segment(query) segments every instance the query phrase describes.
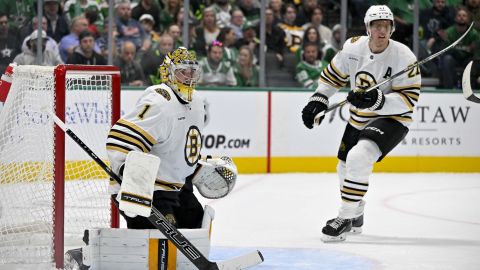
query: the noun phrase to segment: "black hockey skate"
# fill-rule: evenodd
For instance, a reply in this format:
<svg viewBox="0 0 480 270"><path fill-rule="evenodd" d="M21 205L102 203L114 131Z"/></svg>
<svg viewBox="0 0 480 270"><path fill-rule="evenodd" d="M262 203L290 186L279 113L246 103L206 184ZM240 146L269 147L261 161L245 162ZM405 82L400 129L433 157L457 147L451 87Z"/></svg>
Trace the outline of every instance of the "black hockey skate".
<svg viewBox="0 0 480 270"><path fill-rule="evenodd" d="M327 221L326 226L323 227L322 231L323 235L322 240L324 242L332 242L345 241L347 233L358 234L362 232L363 220L363 215L353 219L346 219L338 217Z"/></svg>

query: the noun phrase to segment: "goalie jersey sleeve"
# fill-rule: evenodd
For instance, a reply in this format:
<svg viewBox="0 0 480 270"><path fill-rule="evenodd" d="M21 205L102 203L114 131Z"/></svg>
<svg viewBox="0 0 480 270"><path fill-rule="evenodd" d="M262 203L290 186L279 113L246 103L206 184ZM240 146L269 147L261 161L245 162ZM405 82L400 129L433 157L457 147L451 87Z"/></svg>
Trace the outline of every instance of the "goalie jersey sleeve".
<svg viewBox="0 0 480 270"><path fill-rule="evenodd" d="M368 44L368 36L350 38L346 41L342 50L337 53L330 63L322 72L316 92L320 93L329 97L333 96L340 88L345 87L350 83L350 89L366 89L372 86L390 78L393 75L403 70L417 61L415 56L408 47L391 39L387 48L381 53L375 54L370 51ZM374 119L381 118L392 118L407 126L412 122L413 109L417 102L419 97L421 84L421 74L417 66L404 74L381 86L380 89L385 95L385 104L381 110L371 111L367 109L359 109L353 106L350 107L350 116L349 123L358 129L361 129Z"/></svg>
<svg viewBox="0 0 480 270"><path fill-rule="evenodd" d="M111 129L108 136L106 145L111 167L115 173L121 173L128 151L140 151L158 156L161 161L155 184L155 190L179 190L185 182L186 177L193 173L199 158L202 145L201 132L205 124L205 106L204 99L195 91L193 99L189 104L184 104L179 101L172 90L165 84L148 87L136 104L133 110L124 115ZM112 182L111 192L115 194L119 186Z"/></svg>

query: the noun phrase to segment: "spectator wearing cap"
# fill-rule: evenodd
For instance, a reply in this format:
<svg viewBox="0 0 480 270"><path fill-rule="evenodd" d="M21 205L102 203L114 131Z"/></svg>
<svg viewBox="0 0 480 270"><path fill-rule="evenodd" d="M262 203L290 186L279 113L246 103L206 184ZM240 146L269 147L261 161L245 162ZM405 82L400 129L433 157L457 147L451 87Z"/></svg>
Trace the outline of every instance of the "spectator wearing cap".
<svg viewBox="0 0 480 270"><path fill-rule="evenodd" d="M27 42L28 49L24 52L21 53L14 58L13 62L15 62L19 65L32 65L36 64L37 52L37 48L38 30L36 30L31 33ZM46 50L47 36L46 32L42 30L41 36L42 42L42 47L41 49L43 61L40 65L47 66L55 66L63 63L59 55L49 50Z"/></svg>
<svg viewBox="0 0 480 270"><path fill-rule="evenodd" d="M63 9L62 11L59 0L44 0L44 14L47 19L47 35L51 37L58 43L60 42L62 38L70 33L69 25L66 18L63 14Z"/></svg>
<svg viewBox="0 0 480 270"><path fill-rule="evenodd" d="M239 8L241 9L244 15L246 20L254 24L258 23L260 19L260 4L258 0L239 0L238 3Z"/></svg>
<svg viewBox="0 0 480 270"><path fill-rule="evenodd" d="M131 17L139 21L141 21L141 17L144 15L149 15L151 16L154 23L153 29L156 31L160 31L160 26L159 22L160 20L159 16L160 12L160 9L156 1L152 0L140 0L138 4L132 9L131 13Z"/></svg>
<svg viewBox="0 0 480 270"><path fill-rule="evenodd" d="M116 16L115 21L118 33L117 41L119 44L119 48L123 42L130 41L135 45L137 52L142 51L148 51L149 42L146 34L140 22L135 19L131 18L131 8L129 0L121 0L116 6Z"/></svg>
<svg viewBox="0 0 480 270"><path fill-rule="evenodd" d="M223 60L223 44L218 41L213 41L207 48L207 57L200 60L199 64L202 70L201 77L199 81L199 85L210 86L233 86L237 85L236 79L234 74L234 70L229 61Z"/></svg>
<svg viewBox="0 0 480 270"><path fill-rule="evenodd" d="M148 51L153 46L160 41L160 36L154 29L155 20L154 19L152 15L148 14L143 14L140 18L140 20L139 20L142 25L147 37L146 39L148 40L148 44L145 45L145 49Z"/></svg>
<svg viewBox="0 0 480 270"><path fill-rule="evenodd" d="M60 55L62 59L62 61L66 62L68 58L69 54L72 54L76 47L79 46L79 34L88 29L88 23L87 19L83 16L78 16L73 19L71 25L71 32L67 35L62 38L59 44ZM95 51L100 52L99 46L95 46Z"/></svg>
<svg viewBox="0 0 480 270"><path fill-rule="evenodd" d="M11 30L9 25L9 21L8 17L6 13L0 11L0 66L0 70L4 70L12 61L17 54L20 53L20 48L21 42L16 32Z"/></svg>
<svg viewBox="0 0 480 270"><path fill-rule="evenodd" d="M258 63L260 41L257 37L257 26L248 21L246 21L243 26L242 28L243 34L243 38L239 39L236 44L236 47L239 48L243 46L248 46L254 53L254 59L253 63L256 64Z"/></svg>
<svg viewBox="0 0 480 270"><path fill-rule="evenodd" d="M24 52L29 49L27 45L28 41L30 38L30 34L34 31L38 31L38 17L34 17L32 20L31 26L28 28L32 28L31 29L28 36L24 38L22 45L22 51L25 51ZM50 50L51 51L58 55L59 55L59 49L58 44L52 37L48 36L47 32L47 37L46 50ZM47 29L47 21L45 17L43 17L42 22L42 28L45 32Z"/></svg>
<svg viewBox="0 0 480 270"><path fill-rule="evenodd" d="M243 38L243 34L242 29L245 19L243 13L240 9L235 9L233 10L232 11L231 20L228 26L232 28L234 30L237 37L237 39L239 39Z"/></svg>
<svg viewBox="0 0 480 270"><path fill-rule="evenodd" d="M126 41L122 43L122 45L119 56L114 59L114 65L120 68L121 76L121 85L137 86L141 86L145 85L146 80L145 79L142 67L135 61L136 55L136 46L130 41Z"/></svg>
<svg viewBox="0 0 480 270"><path fill-rule="evenodd" d="M107 63L106 59L98 53L94 51L95 41L93 34L86 30L79 34L79 46L75 48L72 54L68 57L67 64L72 64L93 65L106 65Z"/></svg>
<svg viewBox="0 0 480 270"><path fill-rule="evenodd" d="M197 27L195 31L196 33L196 38L194 48L195 52L196 50L197 55L204 56L207 54L207 44L211 44L215 40L216 40L218 35L221 29L217 26L215 12L213 7L206 7L203 12L203 19L202 24Z"/></svg>

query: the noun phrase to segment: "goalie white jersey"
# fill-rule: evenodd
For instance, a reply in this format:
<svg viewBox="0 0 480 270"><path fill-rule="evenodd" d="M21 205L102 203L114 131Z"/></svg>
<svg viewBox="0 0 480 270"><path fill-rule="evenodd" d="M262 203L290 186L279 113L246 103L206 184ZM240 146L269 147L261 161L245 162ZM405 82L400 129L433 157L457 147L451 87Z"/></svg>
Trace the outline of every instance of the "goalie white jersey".
<svg viewBox="0 0 480 270"><path fill-rule="evenodd" d="M381 53L375 54L371 52L368 43L370 39L366 36L349 38L345 43L342 50L338 52L327 67L322 72L316 92L320 93L329 97L335 94L341 87L346 87L349 81L351 89L366 89L388 78L404 69L410 65L414 64L417 60L415 56L408 47L396 41L390 39L388 47ZM386 117L396 119L407 127L412 121L413 109L417 102L419 97L421 84L421 76L418 66L408 72L396 78L382 86L380 88L385 95L385 103L382 109L374 111L366 109L361 109L351 106L349 123L357 129L362 129L374 119Z"/></svg>
<svg viewBox="0 0 480 270"><path fill-rule="evenodd" d="M202 145L201 132L204 128L206 116L205 101L198 92L194 92L194 97L189 104L181 103L171 88L165 84L148 87L136 104L134 109L121 118L110 130L107 141L107 150L110 161L110 165L116 174L120 172L129 151L140 151L158 156L161 162L155 183L155 190L179 190L185 182L185 178L193 173L199 159ZM114 193L118 192L119 185L111 181L112 185L110 191Z"/></svg>

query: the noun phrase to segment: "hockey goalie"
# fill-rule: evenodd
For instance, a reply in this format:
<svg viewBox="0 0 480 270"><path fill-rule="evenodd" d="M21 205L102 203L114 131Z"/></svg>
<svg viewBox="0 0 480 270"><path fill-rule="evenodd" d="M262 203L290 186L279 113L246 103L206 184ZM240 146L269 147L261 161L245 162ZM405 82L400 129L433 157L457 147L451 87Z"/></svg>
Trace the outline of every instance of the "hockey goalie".
<svg viewBox="0 0 480 270"><path fill-rule="evenodd" d="M109 133L106 144L111 169L122 177L122 185L111 182L110 191L119 203L120 213L125 220L128 229L92 229L87 232L84 240L88 245L82 250L84 267L91 269L197 269L194 265L183 256L147 219L153 206L161 212L169 222L180 230L207 258L210 246L210 223L214 216L214 210L206 205L205 210L194 195L194 185L202 196L213 199L225 197L234 187L238 171L230 157L213 158L209 157L201 158L200 154L202 146L201 133L208 119L206 102L194 88L199 76L200 69L194 53L182 47L168 54L160 69L164 82L147 88L136 103L135 107L115 123ZM66 260L73 262L78 255L71 251Z"/></svg>

